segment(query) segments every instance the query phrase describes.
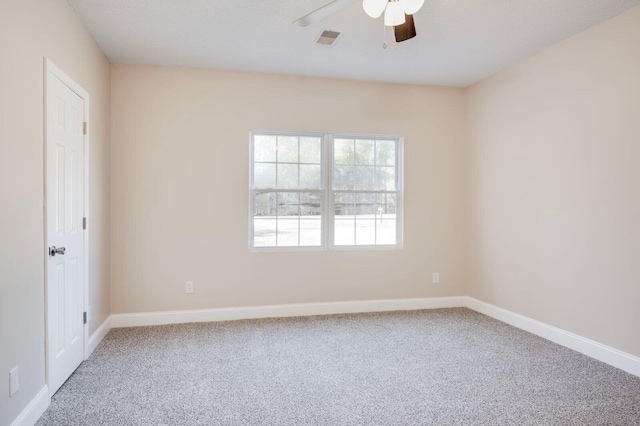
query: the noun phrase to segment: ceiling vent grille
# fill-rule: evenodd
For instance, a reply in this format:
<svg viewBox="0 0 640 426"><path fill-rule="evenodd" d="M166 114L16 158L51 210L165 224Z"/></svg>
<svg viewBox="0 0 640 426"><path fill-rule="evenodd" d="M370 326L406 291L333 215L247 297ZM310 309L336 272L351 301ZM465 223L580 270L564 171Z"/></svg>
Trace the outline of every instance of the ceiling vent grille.
<svg viewBox="0 0 640 426"><path fill-rule="evenodd" d="M333 46L336 42L339 37L340 37L341 33L337 31L325 30L323 30L321 34L319 36L316 41L316 44L324 45L329 46Z"/></svg>

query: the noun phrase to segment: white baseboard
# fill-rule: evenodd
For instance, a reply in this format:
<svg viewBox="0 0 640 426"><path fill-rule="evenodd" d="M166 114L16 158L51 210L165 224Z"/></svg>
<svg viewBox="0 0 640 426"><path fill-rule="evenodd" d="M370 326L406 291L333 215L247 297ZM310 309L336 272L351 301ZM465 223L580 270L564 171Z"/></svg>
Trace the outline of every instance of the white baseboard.
<svg viewBox="0 0 640 426"><path fill-rule="evenodd" d="M11 424L11 426L33 426L43 414L50 404L50 398L47 385L45 385L23 410Z"/></svg>
<svg viewBox="0 0 640 426"><path fill-rule="evenodd" d="M549 340L625 371L636 376L640 377L640 358L635 356L586 338L544 323L473 298L467 297L467 307L471 309L521 329Z"/></svg>
<svg viewBox="0 0 640 426"><path fill-rule="evenodd" d="M88 350L85 355L85 359L87 359L99 344L112 328L111 323L111 316L109 316L103 322L94 332L89 338L88 346Z"/></svg>
<svg viewBox="0 0 640 426"><path fill-rule="evenodd" d="M459 296L451 297L351 301L258 306L196 310L170 311L121 314L112 314L90 338L91 352L111 328L160 325L196 322L209 322L248 319L287 317L352 313L429 309L461 307L466 307L579 352L615 367L640 377L640 358L578 335L470 297Z"/></svg>
<svg viewBox="0 0 640 426"><path fill-rule="evenodd" d="M287 317L352 313L393 311L461 307L466 307L466 296L458 297L421 298L405 299L393 299L362 301L293 304L211 309L120 314L111 314L111 328L172 324L195 322L206 322L266 318Z"/></svg>

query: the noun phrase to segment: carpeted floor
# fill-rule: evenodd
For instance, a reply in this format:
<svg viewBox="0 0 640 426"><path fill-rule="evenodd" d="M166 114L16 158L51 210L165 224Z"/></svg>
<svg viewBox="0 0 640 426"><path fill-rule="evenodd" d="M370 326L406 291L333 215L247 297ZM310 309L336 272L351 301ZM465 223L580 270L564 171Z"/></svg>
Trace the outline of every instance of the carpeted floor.
<svg viewBox="0 0 640 426"><path fill-rule="evenodd" d="M629 425L640 424L640 379L575 352L472 311L464 308L421 311L306 317L114 329L55 395L38 425L486 425Z"/></svg>

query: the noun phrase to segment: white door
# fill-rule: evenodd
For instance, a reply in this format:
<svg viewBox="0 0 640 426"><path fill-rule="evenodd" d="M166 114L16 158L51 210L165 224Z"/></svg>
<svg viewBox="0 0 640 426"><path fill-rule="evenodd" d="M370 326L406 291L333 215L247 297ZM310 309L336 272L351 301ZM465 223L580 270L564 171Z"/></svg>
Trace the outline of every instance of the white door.
<svg viewBox="0 0 640 426"><path fill-rule="evenodd" d="M83 229L84 195L84 137L83 133L84 111L84 100L49 71L47 78L46 117L46 233L48 251L47 256L47 347L49 391L52 396L84 359L84 242Z"/></svg>

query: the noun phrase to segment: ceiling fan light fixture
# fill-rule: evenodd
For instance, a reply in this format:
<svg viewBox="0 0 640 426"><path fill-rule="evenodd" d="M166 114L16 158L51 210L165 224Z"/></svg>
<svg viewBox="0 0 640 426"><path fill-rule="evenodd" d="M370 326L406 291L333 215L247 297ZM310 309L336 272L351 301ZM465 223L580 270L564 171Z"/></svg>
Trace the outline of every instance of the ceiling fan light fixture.
<svg viewBox="0 0 640 426"><path fill-rule="evenodd" d="M388 0L363 0L362 6L367 15L373 18L377 18L381 16L387 6Z"/></svg>
<svg viewBox="0 0 640 426"><path fill-rule="evenodd" d="M418 11L423 6L424 2L424 0L402 0L404 9L404 12L408 15L412 15Z"/></svg>
<svg viewBox="0 0 640 426"><path fill-rule="evenodd" d="M403 5L397 0L390 0L387 5L385 12L384 18L384 22L385 26L395 26L400 25L405 23L405 13L403 9Z"/></svg>

